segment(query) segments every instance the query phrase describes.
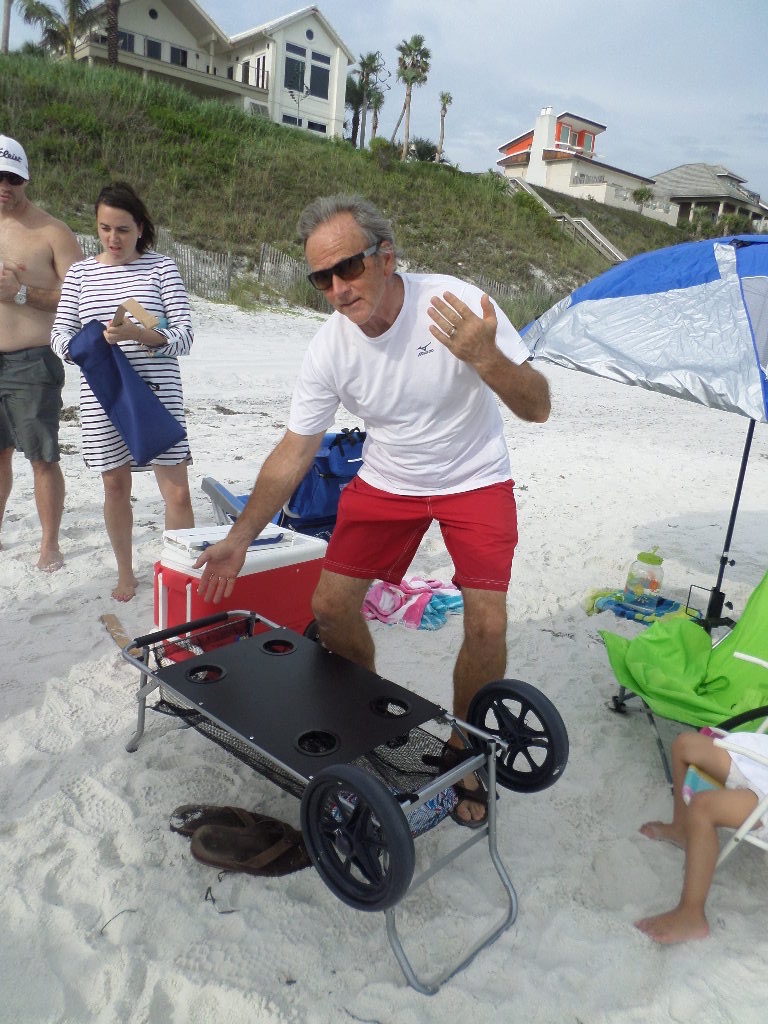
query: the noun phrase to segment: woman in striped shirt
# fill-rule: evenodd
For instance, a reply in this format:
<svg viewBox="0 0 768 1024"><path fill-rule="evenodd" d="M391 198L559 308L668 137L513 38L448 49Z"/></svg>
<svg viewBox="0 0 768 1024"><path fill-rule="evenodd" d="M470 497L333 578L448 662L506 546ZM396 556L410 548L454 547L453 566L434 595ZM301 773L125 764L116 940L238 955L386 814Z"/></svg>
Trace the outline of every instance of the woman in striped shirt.
<svg viewBox="0 0 768 1024"><path fill-rule="evenodd" d="M177 357L190 352L193 334L188 298L174 261L151 250L156 231L142 201L129 184L117 182L103 188L95 204L98 232L103 251L100 255L74 263L66 276L52 331L51 348L67 362L70 339L88 322L95 319L106 324L105 337L110 344L118 344L135 370L147 381L170 413L185 426L181 378ZM111 596L121 602L133 598L137 584L132 563L131 469L135 464L126 445L81 373L80 406L83 457L86 465L102 473L105 497L104 520L117 562L118 580ZM180 529L194 526L187 471L191 456L187 436L151 462L165 506L165 529ZM145 328L128 314L119 326L111 323L118 306L128 298L136 300L159 320L155 329Z"/></svg>

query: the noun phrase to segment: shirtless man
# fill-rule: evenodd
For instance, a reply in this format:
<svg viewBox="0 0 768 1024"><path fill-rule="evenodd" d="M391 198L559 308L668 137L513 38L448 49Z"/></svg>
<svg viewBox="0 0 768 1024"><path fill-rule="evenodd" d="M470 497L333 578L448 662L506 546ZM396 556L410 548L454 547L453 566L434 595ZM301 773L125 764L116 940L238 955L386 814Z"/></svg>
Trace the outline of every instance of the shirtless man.
<svg viewBox="0 0 768 1024"><path fill-rule="evenodd" d="M64 224L35 206L26 195L29 177L27 157L22 147L13 139L0 135L0 526L13 482L12 462L14 449L22 450L33 469L35 500L42 530L38 568L51 573L64 564L58 541L65 487L59 460L58 434L64 379L63 365L50 349L51 330L64 276L72 263L83 256L73 232Z"/></svg>

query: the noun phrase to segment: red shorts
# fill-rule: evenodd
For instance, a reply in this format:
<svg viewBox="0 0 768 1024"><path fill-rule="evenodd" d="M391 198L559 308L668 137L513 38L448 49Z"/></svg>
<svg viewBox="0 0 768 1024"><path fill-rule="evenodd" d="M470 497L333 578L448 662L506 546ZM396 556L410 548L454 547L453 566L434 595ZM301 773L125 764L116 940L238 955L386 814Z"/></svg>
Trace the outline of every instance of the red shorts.
<svg viewBox="0 0 768 1024"><path fill-rule="evenodd" d="M425 533L434 519L438 522L448 551L454 563L453 581L457 586L485 590L506 591L510 581L512 559L517 541L517 521L513 482L509 481L455 494L418 496L395 494L372 487L357 477L342 490L337 521L328 546L324 566L329 571L351 577L383 580L397 585L401 582Z"/></svg>

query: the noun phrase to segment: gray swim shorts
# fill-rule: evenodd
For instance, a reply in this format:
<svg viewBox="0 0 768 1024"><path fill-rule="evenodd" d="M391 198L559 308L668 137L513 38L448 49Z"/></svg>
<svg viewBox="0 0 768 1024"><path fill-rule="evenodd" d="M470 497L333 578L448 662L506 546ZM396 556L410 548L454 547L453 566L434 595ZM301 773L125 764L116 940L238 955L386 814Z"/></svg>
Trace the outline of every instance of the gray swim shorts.
<svg viewBox="0 0 768 1024"><path fill-rule="evenodd" d="M0 451L13 447L22 452L31 461L58 462L60 458L58 439L60 414L62 407L62 391L65 379L63 363L47 345L6 353L0 352Z"/></svg>

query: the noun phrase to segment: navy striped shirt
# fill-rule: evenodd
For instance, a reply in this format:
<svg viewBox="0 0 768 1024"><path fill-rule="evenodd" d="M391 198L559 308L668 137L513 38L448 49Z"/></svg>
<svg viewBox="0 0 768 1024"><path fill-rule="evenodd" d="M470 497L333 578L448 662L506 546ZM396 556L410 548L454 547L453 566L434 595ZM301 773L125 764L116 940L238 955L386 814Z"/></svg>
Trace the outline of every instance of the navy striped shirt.
<svg viewBox="0 0 768 1024"><path fill-rule="evenodd" d="M118 306L126 299L136 299L150 314L167 319L169 327L155 329L167 338L167 345L151 351L135 341L121 342L120 347L134 368L151 386L170 413L185 426L181 376L177 357L189 353L194 338L188 298L175 263L169 258L150 250L128 264L113 266L103 264L95 257L74 263L66 275L52 331L51 346L58 355L67 362L69 341L82 326L95 319L106 323L113 318ZM132 462L130 452L81 374L80 387L80 406L83 459L89 467L103 472ZM189 443L186 438L152 462L162 465L177 465L190 457ZM126 321L138 322L127 313Z"/></svg>

